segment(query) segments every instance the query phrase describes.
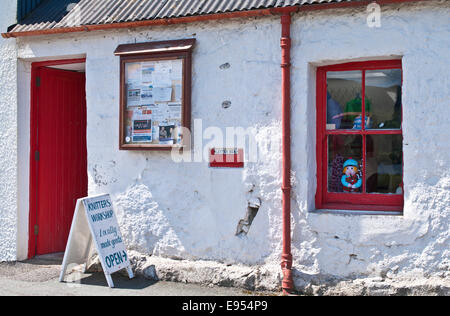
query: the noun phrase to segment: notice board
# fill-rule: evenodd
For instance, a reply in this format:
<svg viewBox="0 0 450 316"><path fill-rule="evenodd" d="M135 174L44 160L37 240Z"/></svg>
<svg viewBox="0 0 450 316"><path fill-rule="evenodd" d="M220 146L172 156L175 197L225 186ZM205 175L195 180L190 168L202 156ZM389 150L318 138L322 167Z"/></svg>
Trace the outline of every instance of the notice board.
<svg viewBox="0 0 450 316"><path fill-rule="evenodd" d="M161 150L182 149L188 142L183 140L183 129L190 129L191 109L191 86L192 50L196 39L181 40L119 45L114 54L120 57L120 67L121 71L120 80L120 138L119 145L121 150Z"/></svg>

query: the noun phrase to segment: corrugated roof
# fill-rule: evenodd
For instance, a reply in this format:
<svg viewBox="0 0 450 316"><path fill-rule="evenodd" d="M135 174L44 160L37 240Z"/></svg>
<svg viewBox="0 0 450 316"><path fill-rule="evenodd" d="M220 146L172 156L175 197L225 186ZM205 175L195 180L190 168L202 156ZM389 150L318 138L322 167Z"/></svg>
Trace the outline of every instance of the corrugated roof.
<svg viewBox="0 0 450 316"><path fill-rule="evenodd" d="M150 20L172 18L239 11L246 11L258 9L274 8L336 2L355 2L361 0L45 0L29 15L15 26L10 32L21 32L89 25L95 25Z"/></svg>
<svg viewBox="0 0 450 316"><path fill-rule="evenodd" d="M168 1L166 0L81 0L77 7L73 10L59 23L58 27L100 24L105 24L136 21L154 19ZM76 21L76 25L70 24L71 21Z"/></svg>
<svg viewBox="0 0 450 316"><path fill-rule="evenodd" d="M181 17L195 15L209 14L239 11L275 7L279 1L275 0L252 0L242 1L232 0L228 1L212 0L190 0L186 1L182 0L170 0L164 7L157 16L157 18L168 18Z"/></svg>

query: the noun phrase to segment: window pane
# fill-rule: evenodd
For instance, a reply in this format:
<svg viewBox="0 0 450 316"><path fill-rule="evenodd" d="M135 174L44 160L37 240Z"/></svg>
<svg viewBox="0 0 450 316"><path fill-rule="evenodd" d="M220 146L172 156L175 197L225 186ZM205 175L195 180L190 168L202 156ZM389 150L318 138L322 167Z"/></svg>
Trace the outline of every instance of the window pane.
<svg viewBox="0 0 450 316"><path fill-rule="evenodd" d="M362 100L361 96L362 86L362 71L342 71L340 72L327 72L327 130L342 129L361 129L361 126L356 124L358 116L361 122L361 108Z"/></svg>
<svg viewBox="0 0 450 316"><path fill-rule="evenodd" d="M366 166L367 170L366 178L367 190L368 193L381 193L402 194L402 139L402 135L367 135L367 154L366 158L367 162Z"/></svg>
<svg viewBox="0 0 450 316"><path fill-rule="evenodd" d="M366 71L366 85L365 89L366 99L366 105L371 106L366 111L370 123L368 128L377 129L401 129L402 111L402 105L401 100L402 90L402 73L400 69L391 69L389 70L380 70Z"/></svg>
<svg viewBox="0 0 450 316"><path fill-rule="evenodd" d="M328 192L350 192L357 193L362 191L362 168L361 164L362 160L362 135L330 135L328 138Z"/></svg>

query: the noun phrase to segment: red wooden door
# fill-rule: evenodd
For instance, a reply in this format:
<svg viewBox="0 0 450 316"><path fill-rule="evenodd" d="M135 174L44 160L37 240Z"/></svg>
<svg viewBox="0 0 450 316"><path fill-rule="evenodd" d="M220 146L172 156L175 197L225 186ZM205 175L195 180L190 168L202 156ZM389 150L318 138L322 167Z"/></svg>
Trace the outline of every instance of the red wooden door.
<svg viewBox="0 0 450 316"><path fill-rule="evenodd" d="M35 206L35 222L34 231L30 231L30 237L34 239L34 254L39 255L64 251L68 237L73 216L76 199L87 196L87 169L85 75L86 74L48 68L39 68L36 73L37 81L35 109L33 118L37 120L34 124L32 135L35 139L35 168L30 169L36 171L34 186L34 194L35 202L30 204Z"/></svg>

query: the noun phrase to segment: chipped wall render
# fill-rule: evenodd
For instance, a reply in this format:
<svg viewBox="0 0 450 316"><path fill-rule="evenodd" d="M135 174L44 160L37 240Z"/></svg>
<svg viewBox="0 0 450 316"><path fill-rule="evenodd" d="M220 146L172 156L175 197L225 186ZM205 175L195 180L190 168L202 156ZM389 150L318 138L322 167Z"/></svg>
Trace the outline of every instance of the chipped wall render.
<svg viewBox="0 0 450 316"><path fill-rule="evenodd" d="M236 231L236 236L247 235L249 231L253 221L257 214L261 205L261 200L258 198L252 198L252 199L248 201L247 211L245 217L239 221Z"/></svg>

